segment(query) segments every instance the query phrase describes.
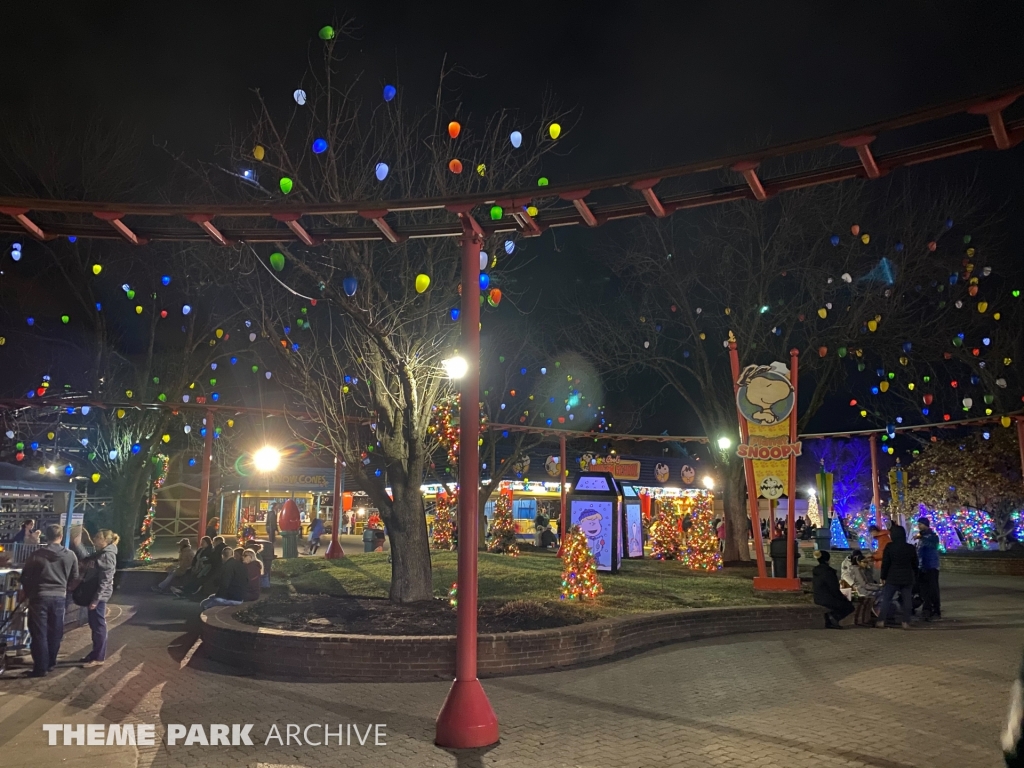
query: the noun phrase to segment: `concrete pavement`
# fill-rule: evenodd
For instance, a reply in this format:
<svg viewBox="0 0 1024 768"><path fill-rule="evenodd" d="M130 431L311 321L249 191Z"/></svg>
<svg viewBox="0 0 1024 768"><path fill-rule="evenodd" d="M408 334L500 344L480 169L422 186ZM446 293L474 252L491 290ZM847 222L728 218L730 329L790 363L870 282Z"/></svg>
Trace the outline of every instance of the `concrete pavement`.
<svg viewBox="0 0 1024 768"><path fill-rule="evenodd" d="M489 766L588 768L675 766L742 766L916 768L1000 766L998 737L1024 640L1024 580L999 577L944 577L944 622L907 631L863 629L751 634L680 644L583 669L484 682L502 725L502 743L487 751L456 755L432 746L433 723L450 683L305 684L240 677L204 658L197 636L196 605L153 595L116 595L108 665L91 671L67 666L44 680L0 678L0 746L4 768L89 764L112 768L144 766L440 766L466 768ZM47 747L42 723L156 723L159 737L168 723L252 723L255 746ZM344 723L386 723L386 746L323 746L263 744L274 722L284 736L287 724ZM88 646L88 629L70 632L62 654L77 659Z"/></svg>

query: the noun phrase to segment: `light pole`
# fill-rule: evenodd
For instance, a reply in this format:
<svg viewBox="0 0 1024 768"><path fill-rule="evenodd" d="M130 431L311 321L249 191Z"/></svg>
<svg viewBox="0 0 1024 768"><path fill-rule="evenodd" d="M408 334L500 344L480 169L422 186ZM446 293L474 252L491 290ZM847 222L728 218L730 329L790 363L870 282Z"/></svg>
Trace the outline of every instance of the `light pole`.
<svg viewBox="0 0 1024 768"><path fill-rule="evenodd" d="M337 455L335 459L334 497L333 510L332 533L331 541L325 553L325 558L333 560L344 557L344 553L338 537L340 527L344 518L344 507L343 503L344 487L344 477L345 465L341 456Z"/></svg>
<svg viewBox="0 0 1024 768"><path fill-rule="evenodd" d="M461 334L464 359L452 358L444 364L450 376L462 372L460 395L460 441L458 527L458 593L455 679L436 721L435 742L438 746L453 748L480 748L499 741L499 728L496 716L477 676L477 559L479 479L479 426L480 294L479 287L481 234L467 211L462 217L465 229L461 240L462 258Z"/></svg>
<svg viewBox="0 0 1024 768"><path fill-rule="evenodd" d="M200 494L200 509L199 530L197 534L197 550L201 542L202 538L205 534L207 523L208 508L210 488L213 440L214 436L214 411L211 409L206 412L205 427L204 450L202 460L202 474Z"/></svg>

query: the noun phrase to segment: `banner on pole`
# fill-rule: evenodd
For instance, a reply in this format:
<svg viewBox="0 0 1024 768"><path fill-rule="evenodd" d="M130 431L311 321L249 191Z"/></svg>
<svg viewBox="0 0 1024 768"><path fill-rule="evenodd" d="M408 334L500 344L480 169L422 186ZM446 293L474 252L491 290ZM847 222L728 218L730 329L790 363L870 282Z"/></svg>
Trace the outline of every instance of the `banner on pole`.
<svg viewBox="0 0 1024 768"><path fill-rule="evenodd" d="M789 438L790 428L789 420L794 417L795 399L788 366L780 362L774 362L769 365L749 365L742 371L738 380L736 398L738 411L747 422L748 440L737 447L737 456L751 461L756 487L760 496L771 499L790 495L788 484L788 462L801 455L802 445L800 441L791 443Z"/></svg>

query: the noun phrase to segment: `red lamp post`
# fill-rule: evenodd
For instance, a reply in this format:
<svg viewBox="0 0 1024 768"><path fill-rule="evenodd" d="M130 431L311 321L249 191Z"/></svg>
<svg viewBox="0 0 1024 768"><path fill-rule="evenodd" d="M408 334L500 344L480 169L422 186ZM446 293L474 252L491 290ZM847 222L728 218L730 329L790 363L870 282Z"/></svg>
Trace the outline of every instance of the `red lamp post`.
<svg viewBox="0 0 1024 768"><path fill-rule="evenodd" d="M466 211L462 216L465 231L462 238L462 288L461 311L462 351L468 366L461 383L458 530L458 581L456 677L436 721L435 742L438 746L462 749L488 746L499 741L499 725L495 714L477 676L477 549L478 527L479 448L480 309L479 290L481 233Z"/></svg>
<svg viewBox="0 0 1024 768"><path fill-rule="evenodd" d="M202 474L200 494L200 509L199 528L197 536L197 548L206 532L210 487L213 440L214 436L214 410L207 410L205 421L205 428L204 451L202 459Z"/></svg>
<svg viewBox="0 0 1024 768"><path fill-rule="evenodd" d="M332 532L331 541L325 553L325 558L330 560L343 558L345 556L339 540L339 530L344 518L344 505L343 501L344 485L344 462L339 454L335 459L335 474L334 483Z"/></svg>

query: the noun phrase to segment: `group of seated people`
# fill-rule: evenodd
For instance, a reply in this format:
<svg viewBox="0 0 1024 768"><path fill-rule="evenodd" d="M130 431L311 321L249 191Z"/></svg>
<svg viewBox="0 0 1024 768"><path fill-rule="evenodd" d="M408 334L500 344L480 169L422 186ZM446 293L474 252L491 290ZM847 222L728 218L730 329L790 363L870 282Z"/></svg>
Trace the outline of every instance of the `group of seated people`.
<svg viewBox="0 0 1024 768"><path fill-rule="evenodd" d="M179 599L187 599L205 594L209 595L200 603L203 609L219 605L239 605L246 601L253 601L259 599L261 587L269 586L269 565L263 561L263 545L253 540L244 540L243 546L233 548L226 543L224 537L218 535L213 537L206 536L201 540L199 550L194 552L188 539L182 539L179 543L178 565L169 570L167 577L152 590L163 594L169 591Z"/></svg>

